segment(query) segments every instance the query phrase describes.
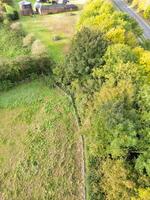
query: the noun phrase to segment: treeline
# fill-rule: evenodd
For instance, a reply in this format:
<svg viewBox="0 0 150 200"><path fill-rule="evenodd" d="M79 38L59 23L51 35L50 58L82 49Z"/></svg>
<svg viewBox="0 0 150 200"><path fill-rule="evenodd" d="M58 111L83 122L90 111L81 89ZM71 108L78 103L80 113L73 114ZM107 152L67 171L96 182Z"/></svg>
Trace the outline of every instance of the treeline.
<svg viewBox="0 0 150 200"><path fill-rule="evenodd" d="M62 84L65 89L71 93L75 100L81 118L82 126L81 132L85 137L87 153L86 152L87 172L87 187L88 199L93 200L127 200L129 199L136 200L148 199L150 195L150 103L149 87L150 81L150 55L149 46L141 44L140 39L142 32L137 23L127 15L115 10L111 3L104 0L93 0L88 3L83 12L78 27L78 31L73 40L71 49L63 65L55 68L54 72L57 82Z"/></svg>

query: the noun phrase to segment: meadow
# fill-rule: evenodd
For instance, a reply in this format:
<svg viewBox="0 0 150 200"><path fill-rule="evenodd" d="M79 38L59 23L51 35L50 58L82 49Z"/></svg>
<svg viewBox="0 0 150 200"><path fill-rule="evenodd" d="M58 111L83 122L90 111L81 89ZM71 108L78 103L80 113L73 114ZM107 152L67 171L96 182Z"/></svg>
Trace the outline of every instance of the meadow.
<svg viewBox="0 0 150 200"><path fill-rule="evenodd" d="M0 92L0 199L10 200L35 200L40 199L47 200L51 199L56 200L78 200L83 199L84 185L82 166L83 162L82 151L81 137L79 133L73 107L69 98L58 88L54 88L49 85L51 81L46 81L41 76L28 80L23 80L14 84L12 88L8 90ZM29 58L33 59L32 51L32 44L27 47L23 47L23 39L29 34L33 34L35 40L40 40L46 49L46 56L57 63L62 61L69 48L71 39L75 32L76 23L79 17L80 11L72 13L63 13L54 15L42 16L37 15L25 17L21 17L18 21L11 23L21 25L18 32L17 28L11 32L11 24L2 27L0 31L0 57L13 62L20 57ZM8 70L8 74L15 70L16 73L21 71L29 67L29 63L25 63L20 67L16 66L12 71L13 64ZM38 68L39 60L31 63ZM35 57L35 59L45 59L44 57ZM18 8L17 1L15 1L15 7ZM59 40L55 41L54 37L59 37ZM44 61L41 61L41 68L44 64ZM6 82L2 80L3 84L7 86ZM1 70L3 73L3 65L1 65Z"/></svg>
<svg viewBox="0 0 150 200"><path fill-rule="evenodd" d="M70 42L75 32L75 26L77 21L79 17L79 11L75 12L72 13L74 14L69 13L65 13L57 14L53 15L43 16L36 15L32 17L22 17L21 21L23 28L24 29L26 33L31 33L42 42L47 48L49 55L57 62L58 62L64 58L65 53L67 53L69 49ZM59 39L55 41L55 37L58 37Z"/></svg>
<svg viewBox="0 0 150 200"><path fill-rule="evenodd" d="M150 127L149 114L150 108L149 100L150 54L149 49L139 39L143 34L137 22L124 13L117 10L110 1L100 0L89 1L80 17L80 11L46 16L35 15L28 17L21 17L19 21L26 36L34 34L35 40L30 46L31 55L27 57L19 69L17 64L13 62L8 71L2 70L4 86L9 79L13 85L10 90L0 92L0 156L0 181L1 187L0 200L78 200L82 199L93 200L148 200L150 196L150 159L149 155ZM46 57L34 54L41 50L43 45L47 51L42 52ZM10 54L8 49L8 57L13 57L16 62L15 54ZM10 65L2 65L2 69L6 67ZM34 44L38 41L38 45Z"/></svg>
<svg viewBox="0 0 150 200"><path fill-rule="evenodd" d="M0 126L0 170L0 175L1 189L0 196L2 199L9 200L46 199L61 200L78 200L82 199L82 190L83 183L81 171L81 163L80 148L78 144L79 136L73 109L68 97L63 94L60 90L47 87L42 80L39 80L17 86L9 91L1 93L0 98L0 117L1 121Z"/></svg>
<svg viewBox="0 0 150 200"><path fill-rule="evenodd" d="M47 47L47 51L49 55L53 58L56 63L61 62L64 58L64 54L68 53L71 40L76 31L76 25L79 19L80 14L84 3L82 0L72 0L69 2L78 5L79 9L80 10L72 12L66 13L62 13L50 15L43 16L37 15L35 15L27 17L22 17L21 16L20 21L26 34L31 33L38 39ZM15 1L15 6L18 10L18 4L19 0ZM35 1L31 0L31 2L33 6ZM56 41L55 38L59 38Z"/></svg>

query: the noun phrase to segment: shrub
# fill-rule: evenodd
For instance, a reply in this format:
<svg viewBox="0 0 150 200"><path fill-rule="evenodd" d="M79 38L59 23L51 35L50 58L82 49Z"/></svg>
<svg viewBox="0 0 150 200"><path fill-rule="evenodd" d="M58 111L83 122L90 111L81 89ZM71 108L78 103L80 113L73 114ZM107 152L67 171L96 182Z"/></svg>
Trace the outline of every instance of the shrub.
<svg viewBox="0 0 150 200"><path fill-rule="evenodd" d="M106 63L106 65L108 65L112 67L112 66L116 65L116 64L121 62L125 63L132 62L136 62L136 57L134 53L133 53L131 48L129 46L122 44L117 44L113 45L110 45L107 50L105 54L104 59Z"/></svg>
<svg viewBox="0 0 150 200"><path fill-rule="evenodd" d="M12 4L12 0L1 0L2 3L11 4Z"/></svg>
<svg viewBox="0 0 150 200"><path fill-rule="evenodd" d="M146 19L150 19L150 6L148 6L146 10L144 12L144 16Z"/></svg>
<svg viewBox="0 0 150 200"><path fill-rule="evenodd" d="M131 194L132 192L133 194L134 184L128 177L129 177L129 171L126 169L122 160L115 160L107 159L106 161L102 162L101 171L101 175L102 181L101 186L107 200L130 200Z"/></svg>
<svg viewBox="0 0 150 200"><path fill-rule="evenodd" d="M18 31L16 32L21 31L21 27L22 28L20 23L19 22L15 22L11 24L10 27L13 31Z"/></svg>
<svg viewBox="0 0 150 200"><path fill-rule="evenodd" d="M84 76L89 75L94 67L99 67L103 62L102 56L103 56L106 50L107 46L107 42L104 38L102 33L96 30L93 30L88 28L84 28L79 32L77 33L73 41L71 50L67 57L65 65L64 70L66 74L66 78L68 78L68 82L72 80L70 79L81 78Z"/></svg>
<svg viewBox="0 0 150 200"><path fill-rule="evenodd" d="M28 47L32 45L35 39L33 34L31 33L29 34L23 38L23 45L24 47Z"/></svg>
<svg viewBox="0 0 150 200"><path fill-rule="evenodd" d="M19 19L19 15L17 11L15 10L14 9L13 13L10 13L6 14L7 18L11 21L14 21Z"/></svg>
<svg viewBox="0 0 150 200"><path fill-rule="evenodd" d="M19 19L19 15L17 11L11 6L7 4L3 4L5 5L6 14L6 18L10 21L18 20Z"/></svg>
<svg viewBox="0 0 150 200"><path fill-rule="evenodd" d="M46 54L46 49L44 45L42 44L40 40L35 40L32 45L31 51L32 53L32 55L37 56L41 56L45 54Z"/></svg>
<svg viewBox="0 0 150 200"><path fill-rule="evenodd" d="M29 78L34 74L38 75L42 74L47 75L51 73L52 69L52 61L46 56L41 57L37 56L36 58L31 56L32 57L26 56L21 56L14 59L1 59L0 62L0 84L2 85L5 81L11 83L13 83L24 80L24 79Z"/></svg>

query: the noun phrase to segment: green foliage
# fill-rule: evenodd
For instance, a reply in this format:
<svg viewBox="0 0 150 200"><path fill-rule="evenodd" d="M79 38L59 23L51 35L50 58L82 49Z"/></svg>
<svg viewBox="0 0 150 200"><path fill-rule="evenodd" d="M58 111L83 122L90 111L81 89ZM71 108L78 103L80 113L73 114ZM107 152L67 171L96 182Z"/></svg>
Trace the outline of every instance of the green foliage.
<svg viewBox="0 0 150 200"><path fill-rule="evenodd" d="M87 27L93 30L100 30L103 34L103 38L108 41L108 46L105 52L101 57L102 63L93 67L89 74L85 72L81 80L81 75L77 74L77 76L72 80L71 85L75 93L76 103L78 104L84 126L83 131L85 135L87 148L88 159L87 163L89 199L93 200L104 199L124 200L129 199L136 194L136 188L149 186L144 180L145 176L149 177L150 167L149 162L150 158L149 153L149 143L150 139L149 134L150 127L149 114L149 96L150 58L149 45L148 41L142 44L145 49L138 47L139 43L137 39L142 33L137 23L127 15L117 11L113 8L112 4L102 0L93 0L86 5L78 25L80 31L83 27ZM74 72L72 69L72 77L75 73L77 63L75 59L74 64ZM139 176L141 176L141 180L139 183Z"/></svg>
<svg viewBox="0 0 150 200"><path fill-rule="evenodd" d="M9 2L0 2L0 11L2 19L1 22L5 22L5 24L12 21L20 19L19 18L19 16L18 11L13 8L12 5L9 5L13 2L9 1L11 2L7 1Z"/></svg>
<svg viewBox="0 0 150 200"><path fill-rule="evenodd" d="M6 15L9 21L19 20L17 19L19 19L19 15L17 11L13 11L13 13L7 13L7 15Z"/></svg>
<svg viewBox="0 0 150 200"><path fill-rule="evenodd" d="M138 120L138 117L135 109L132 108L134 91L134 88L130 82L120 81L117 87L112 87L111 85L107 85L103 86L98 94L97 94L94 107L95 113L92 120L91 124L93 128L92 135L90 136L92 143L95 143L97 148L91 149L91 153L95 155L99 155L103 156L110 155L114 158L127 156L128 152L130 148L135 146L137 142L136 133L135 121Z"/></svg>
<svg viewBox="0 0 150 200"><path fill-rule="evenodd" d="M90 2L85 7L83 14L82 14L78 25L79 29L85 26L92 27L98 29L106 34L106 38L113 43L123 43L128 44L132 46L136 46L138 42L136 36L140 37L142 33L142 32L138 25L136 21L132 19L127 15L118 11L117 10L116 12L111 3L109 3L103 0L97 1L98 0L94 0Z"/></svg>
<svg viewBox="0 0 150 200"><path fill-rule="evenodd" d="M92 0L86 5L78 25L79 30L72 41L72 45L63 65L57 66L53 71L55 75L55 81L74 96L81 119L83 125L81 130L86 139L87 159L87 173L88 195L90 200L127 200L135 197L144 198L146 193L140 194L140 188L146 189L149 185L150 169L150 98L149 92L150 74L150 58L149 45L148 41L143 44L144 49L138 46L140 37L142 32L137 23L127 15L115 10L111 3L103 0ZM68 105L62 108L63 102L58 98L51 99L54 94L49 98L41 97L42 91L35 95L31 95L32 91L28 88L29 95L22 94L22 98L18 100L18 96L13 96L14 104L9 103L12 101L7 95L2 98L0 105L4 110L7 107L12 108L16 105L22 106L29 105L14 120L19 120L28 125L33 124L28 130L28 135L24 143L26 152L26 157L21 160L14 168L15 179L8 175L2 189L9 195L13 194L13 198L16 199L15 186L11 192L8 186L11 181L17 185L19 197L23 198L24 194L29 190L28 186L32 186L32 194L27 193L29 199L35 194L35 199L41 198L62 199L79 199L76 195L78 185L75 181L75 186L73 190L74 180L79 177L74 174L75 167L73 157L68 157L66 162L59 157L60 152L70 152L75 155L73 148L76 146L72 137L72 128L70 131L70 126L75 124L65 116L70 116L70 110ZM3 81L3 85L7 80L10 85L14 82L23 80L27 78L32 74L47 74L51 73L52 62L47 57L43 57L45 54L45 49L39 41L32 41L32 36L23 40L25 44L21 55L16 53L10 53L5 56L8 58L14 58L10 60L1 60L0 77ZM59 177L66 175L66 170L74 173L68 176L68 180ZM33 56L23 56L25 51L29 53L31 49ZM35 124L39 124L38 129L32 129L35 118ZM57 169L54 162L60 159L61 160ZM42 187L42 193L34 193L34 191ZM18 46L22 44L23 34L19 40ZM61 145L58 141L68 141ZM1 48L2 56L6 52ZM39 109L42 115L36 114ZM49 161L49 153L53 158ZM34 187L35 181L39 184ZM57 116L50 114L56 112ZM62 158L66 157L66 153L64 153ZM64 129L65 135L61 135ZM20 105L19 100L24 103ZM18 35L17 30L14 35ZM61 121L66 127L62 126ZM31 105L34 100L34 106ZM41 180L41 177L47 178ZM70 197L69 194L75 194ZM64 187L65 193L62 192ZM56 149L56 154L53 155ZM66 114L64 117L62 113Z"/></svg>
<svg viewBox="0 0 150 200"><path fill-rule="evenodd" d="M123 160L112 160L108 158L104 161L102 161L101 166L100 175L101 173L101 184L102 190L105 194L105 199L112 200L130 200L131 198L131 196L134 192L134 183L128 178L130 172L129 171L124 164Z"/></svg>
<svg viewBox="0 0 150 200"><path fill-rule="evenodd" d="M135 54L134 54L132 50L129 46L122 44L117 44L113 45L110 45L107 50L104 56L104 58L106 65L111 66L109 67L113 68L113 66L121 62L124 63L129 63L127 62L134 63L135 63L137 59Z"/></svg>
<svg viewBox="0 0 150 200"><path fill-rule="evenodd" d="M76 34L72 43L72 46L63 67L63 72L56 72L61 76L65 77L63 81L66 85L67 84L76 79L81 79L85 77L91 73L93 68L97 67L103 64L103 61L102 56L103 56L105 52L107 47L107 43L102 34L98 31L87 28L83 28L81 31Z"/></svg>
<svg viewBox="0 0 150 200"><path fill-rule="evenodd" d="M146 19L150 19L150 6L148 6L144 12L144 16Z"/></svg>
<svg viewBox="0 0 150 200"><path fill-rule="evenodd" d="M40 57L22 56L24 57L18 57L14 59L8 60L1 60L0 65L0 81L1 89L2 91L4 82L11 82L12 84L26 79L31 77L34 74L38 75L42 74L47 75L47 74L51 74L52 70L52 62L49 57L45 56Z"/></svg>
<svg viewBox="0 0 150 200"><path fill-rule="evenodd" d="M10 87L17 82L30 78L36 75L40 75L42 74L46 75L52 73L52 68L53 62L49 56L47 54L45 49L41 43L40 42L41 46L37 45L32 45L32 49L31 45L23 46L26 42L26 44L31 41L26 41L25 42L25 38L28 39L29 38L26 38L21 26L19 22L15 22L17 23L12 23L9 28L9 26L5 26L3 25L0 31L0 85L0 90L6 89ZM32 56L31 54L31 49L33 54Z"/></svg>

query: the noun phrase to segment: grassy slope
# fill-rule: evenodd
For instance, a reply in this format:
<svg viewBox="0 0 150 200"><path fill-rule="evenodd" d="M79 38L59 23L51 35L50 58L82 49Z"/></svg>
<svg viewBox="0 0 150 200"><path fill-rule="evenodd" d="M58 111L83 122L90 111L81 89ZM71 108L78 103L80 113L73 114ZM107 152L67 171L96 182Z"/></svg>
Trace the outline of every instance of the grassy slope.
<svg viewBox="0 0 150 200"><path fill-rule="evenodd" d="M68 100L68 98L57 89L50 89L44 85L41 81L36 81L27 84L23 84L7 92L2 93L0 97L0 117L1 121L0 126L0 175L1 191L0 196L4 197L5 200L25 200L30 199L35 200L39 199L66 200L81 200L81 187L82 183L81 176L80 156L77 148L78 134L76 134L76 129L77 129L73 113L73 109Z"/></svg>

